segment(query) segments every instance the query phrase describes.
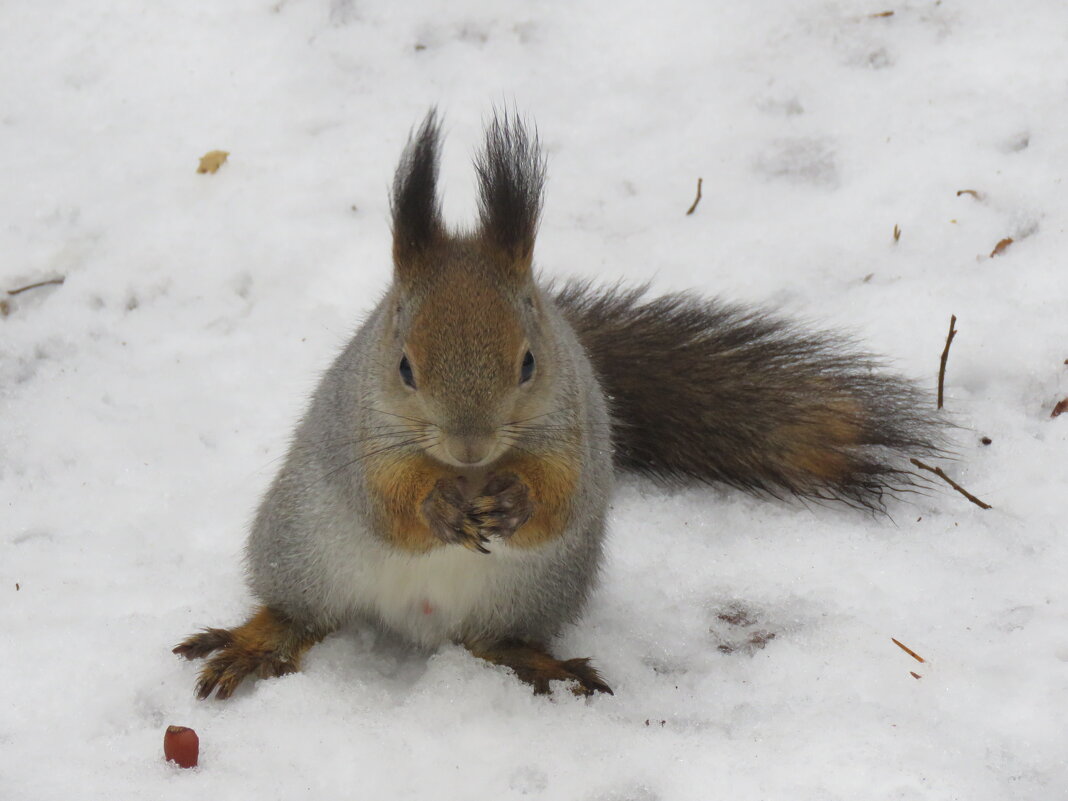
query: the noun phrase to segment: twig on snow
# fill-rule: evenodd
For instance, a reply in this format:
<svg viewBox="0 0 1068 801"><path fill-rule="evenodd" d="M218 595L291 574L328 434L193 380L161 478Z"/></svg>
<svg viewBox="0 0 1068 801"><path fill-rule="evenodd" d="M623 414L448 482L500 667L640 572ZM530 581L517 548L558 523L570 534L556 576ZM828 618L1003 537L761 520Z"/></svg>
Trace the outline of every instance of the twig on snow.
<svg viewBox="0 0 1068 801"><path fill-rule="evenodd" d="M940 468L927 465L915 458L911 458L910 461L915 466L933 473L942 479L973 503L983 509L991 509L991 505L985 503L970 493L946 475L944 471Z"/></svg>
<svg viewBox="0 0 1068 801"><path fill-rule="evenodd" d="M937 409L943 408L944 392L944 380L946 367L950 346L957 332L954 326L957 318L951 314L951 321L944 349L941 356L937 390Z"/></svg>
<svg viewBox="0 0 1068 801"><path fill-rule="evenodd" d="M698 177L696 197L686 214L688 216L693 214L702 197L702 187L703 179Z"/></svg>
<svg viewBox="0 0 1068 801"><path fill-rule="evenodd" d="M24 286L14 290L8 290L7 294L10 296L14 296L26 291L45 286L52 285L60 285L64 283L66 277L59 277L59 278L47 280Z"/></svg>

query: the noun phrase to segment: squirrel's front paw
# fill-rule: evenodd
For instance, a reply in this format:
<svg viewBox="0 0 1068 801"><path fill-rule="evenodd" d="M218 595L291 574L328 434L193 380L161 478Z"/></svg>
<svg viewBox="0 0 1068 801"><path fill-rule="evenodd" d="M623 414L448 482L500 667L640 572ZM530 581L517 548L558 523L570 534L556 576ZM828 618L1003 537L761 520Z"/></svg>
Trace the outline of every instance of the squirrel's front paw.
<svg viewBox="0 0 1068 801"><path fill-rule="evenodd" d="M434 535L444 542L460 544L469 549L483 553L489 553L487 546L491 537L508 538L531 517L533 508L528 489L514 474L492 476L480 495L468 500L463 497L457 480L439 479L434 489L423 503L423 512Z"/></svg>
<svg viewBox="0 0 1068 801"><path fill-rule="evenodd" d="M533 512L533 506L527 486L515 474L502 474L491 477L482 494L469 502L469 516L476 520L480 531L490 536L505 538L512 536L516 530L529 520Z"/></svg>
<svg viewBox="0 0 1068 801"><path fill-rule="evenodd" d="M489 538L481 532L477 521L468 514L468 502L464 499L456 481L442 478L437 481L434 488L423 502L423 513L429 524L431 532L441 541L451 544L460 544L471 550L486 553L491 552L484 546L489 542Z"/></svg>

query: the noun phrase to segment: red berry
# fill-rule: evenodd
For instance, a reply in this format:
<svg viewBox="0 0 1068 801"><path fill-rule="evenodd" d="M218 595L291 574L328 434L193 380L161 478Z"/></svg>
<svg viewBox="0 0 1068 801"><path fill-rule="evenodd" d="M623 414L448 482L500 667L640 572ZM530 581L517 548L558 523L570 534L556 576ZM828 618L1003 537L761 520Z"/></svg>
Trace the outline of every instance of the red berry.
<svg viewBox="0 0 1068 801"><path fill-rule="evenodd" d="M166 730L163 743L165 759L172 761L183 768L197 767L199 751L199 738L194 730L187 727L170 725Z"/></svg>

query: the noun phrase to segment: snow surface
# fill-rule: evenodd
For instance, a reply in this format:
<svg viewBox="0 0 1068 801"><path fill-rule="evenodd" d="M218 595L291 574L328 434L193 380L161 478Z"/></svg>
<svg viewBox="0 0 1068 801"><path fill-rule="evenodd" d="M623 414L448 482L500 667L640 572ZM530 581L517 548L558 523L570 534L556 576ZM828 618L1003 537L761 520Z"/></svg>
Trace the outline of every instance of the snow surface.
<svg viewBox="0 0 1068 801"><path fill-rule="evenodd" d="M62 275L67 282L12 295L0 324L0 598L0 798L598 799L603 800L1068 799L1068 547L1065 536L1068 418L1049 419L1054 403L1068 394L1068 284L1064 277L1068 119L1068 5L1051 0L675 2L388 2L384 0L11 1L0 6L0 288L11 289ZM459 223L475 208L470 158L492 104L513 104L536 119L551 166L537 261L547 274L645 282L781 306L791 314L847 331L932 388L951 312L959 317L946 380L947 406L962 427L949 472L994 509L983 511L949 489L892 505L889 519L709 490L670 491L626 480L614 502L607 569L587 615L555 647L562 656L594 656L616 696L535 698L505 670L478 663L455 647L427 657L364 631L335 635L309 653L303 674L251 684L227 703L194 700L195 669L168 649L199 625L235 625L249 607L239 564L245 525L275 469L308 392L389 279L388 182L409 128L436 102L446 115L445 213ZM191 725L201 734L201 767L183 772L161 759L165 725ZM217 175L197 175L198 157L217 148L232 153ZM894 636L928 659L920 665L890 641ZM687 217L698 176L705 178L701 204ZM989 258L1001 238L1016 242Z"/></svg>

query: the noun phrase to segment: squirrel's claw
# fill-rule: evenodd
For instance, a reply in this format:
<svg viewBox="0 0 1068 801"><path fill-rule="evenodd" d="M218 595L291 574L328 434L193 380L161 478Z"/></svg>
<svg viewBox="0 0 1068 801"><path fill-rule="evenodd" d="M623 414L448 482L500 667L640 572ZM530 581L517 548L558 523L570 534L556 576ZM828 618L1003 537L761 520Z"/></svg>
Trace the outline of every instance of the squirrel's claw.
<svg viewBox="0 0 1068 801"><path fill-rule="evenodd" d="M530 685L536 694L547 694L551 692L550 682L557 680L571 683L571 690L575 695L589 696L599 692L612 695L613 692L587 658L577 658L559 661L538 644L516 642L466 644L467 648L476 656L489 662L511 668L520 680Z"/></svg>
<svg viewBox="0 0 1068 801"><path fill-rule="evenodd" d="M491 552L484 546L489 543L489 538L483 534L476 522L468 516L462 518L458 524L451 529L456 536L453 541L463 545L466 549L486 554Z"/></svg>
<svg viewBox="0 0 1068 801"><path fill-rule="evenodd" d="M492 536L504 539L513 535L519 527L529 519L529 515L511 515L501 512L475 515L480 530Z"/></svg>
<svg viewBox="0 0 1068 801"><path fill-rule="evenodd" d="M200 632L192 635L172 649L172 653L182 656L189 660L204 657L216 651L229 646L233 641L233 635L229 630L214 628L206 628Z"/></svg>
<svg viewBox="0 0 1068 801"><path fill-rule="evenodd" d="M576 658L561 662L561 667L573 675L579 686L572 687L572 691L577 695L589 696L596 692L601 692L614 696L613 690L605 683L598 670L592 666L588 658Z"/></svg>
<svg viewBox="0 0 1068 801"><path fill-rule="evenodd" d="M226 648L207 662L201 670L195 689L196 696L203 701L214 693L217 700L225 700L232 696L242 681L251 676L262 678L278 677L298 671L299 667L295 661L275 652L254 651L236 646Z"/></svg>
<svg viewBox="0 0 1068 801"><path fill-rule="evenodd" d="M460 539L459 543L469 550L485 554L492 553L485 545L490 540L481 534L472 536L466 535Z"/></svg>

